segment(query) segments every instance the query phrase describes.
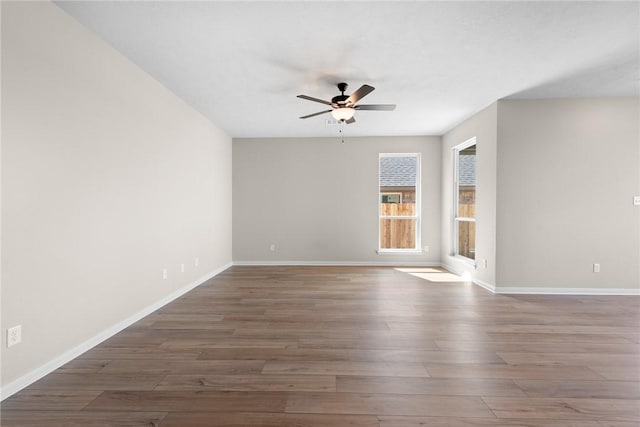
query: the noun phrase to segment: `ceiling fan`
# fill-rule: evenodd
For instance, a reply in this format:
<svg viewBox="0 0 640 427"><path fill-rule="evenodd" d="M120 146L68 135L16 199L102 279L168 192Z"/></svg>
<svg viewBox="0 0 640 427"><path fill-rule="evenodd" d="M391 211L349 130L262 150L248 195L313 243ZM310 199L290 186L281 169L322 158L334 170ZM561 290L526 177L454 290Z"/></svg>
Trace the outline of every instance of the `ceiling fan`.
<svg viewBox="0 0 640 427"><path fill-rule="evenodd" d="M305 119L330 112L335 119L341 122L349 124L355 122L354 114L356 110L366 110L391 111L395 109L396 104L361 104L357 105L357 102L367 95L372 92L375 88L366 84L361 87L350 95L345 95L344 91L348 88L348 83L340 82L337 86L341 94L334 97L329 101L327 101L305 95L298 95L299 98L317 102L331 106L331 109L326 110L300 117L300 119Z"/></svg>

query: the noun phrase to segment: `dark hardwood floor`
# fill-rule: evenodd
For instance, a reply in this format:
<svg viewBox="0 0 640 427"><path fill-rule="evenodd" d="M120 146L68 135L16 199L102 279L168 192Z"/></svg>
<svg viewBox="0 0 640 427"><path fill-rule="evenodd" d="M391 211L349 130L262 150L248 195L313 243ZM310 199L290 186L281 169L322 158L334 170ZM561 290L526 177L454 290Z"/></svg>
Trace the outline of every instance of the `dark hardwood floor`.
<svg viewBox="0 0 640 427"><path fill-rule="evenodd" d="M358 267L233 267L3 402L1 416L2 426L177 426L356 426L365 427L462 426L628 427L640 425L640 297L495 295L475 285L453 281L449 273L432 269L415 269L416 275L390 268Z"/></svg>

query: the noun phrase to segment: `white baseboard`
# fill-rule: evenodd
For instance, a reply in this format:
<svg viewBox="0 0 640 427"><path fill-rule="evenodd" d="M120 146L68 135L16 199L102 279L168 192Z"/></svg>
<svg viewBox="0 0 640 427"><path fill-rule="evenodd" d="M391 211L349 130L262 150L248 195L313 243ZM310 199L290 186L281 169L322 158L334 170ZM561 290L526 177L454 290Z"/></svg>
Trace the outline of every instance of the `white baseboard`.
<svg viewBox="0 0 640 427"><path fill-rule="evenodd" d="M496 286L494 293L499 294L529 294L552 295L595 295L618 296L640 296L640 289L636 288L566 288L534 287L510 287Z"/></svg>
<svg viewBox="0 0 640 427"><path fill-rule="evenodd" d="M486 282L479 279L472 279L473 283L495 294L519 294L542 295L586 295L621 296L636 296L640 295L640 288L573 288L551 287L521 287L497 286L491 283ZM441 264L442 267L454 274L461 275L463 272L459 269L449 264Z"/></svg>
<svg viewBox="0 0 640 427"><path fill-rule="evenodd" d="M460 270L449 264L444 263L440 263L440 266L451 273L458 275L461 275L462 272Z"/></svg>
<svg viewBox="0 0 640 427"><path fill-rule="evenodd" d="M26 387L62 366L77 357L136 322L155 311L176 299L232 266L234 264L230 262L215 270L179 289L123 320L60 355L41 366L9 383L0 389L0 401L5 399Z"/></svg>
<svg viewBox="0 0 640 427"><path fill-rule="evenodd" d="M492 284L481 280L479 279L473 279L472 282L477 285L493 293L496 293L496 290L495 285Z"/></svg>
<svg viewBox="0 0 640 427"><path fill-rule="evenodd" d="M381 266L386 267L390 266L405 267L411 267L415 266L422 267L438 267L442 264L438 262L404 262L382 261L234 261L233 266L373 266Z"/></svg>
<svg viewBox="0 0 640 427"><path fill-rule="evenodd" d="M493 293L496 293L495 287L496 286L492 284L479 279L471 279L471 282L478 286L479 286ZM442 263L441 267L453 274L460 276L465 273L465 272L456 267L449 264Z"/></svg>

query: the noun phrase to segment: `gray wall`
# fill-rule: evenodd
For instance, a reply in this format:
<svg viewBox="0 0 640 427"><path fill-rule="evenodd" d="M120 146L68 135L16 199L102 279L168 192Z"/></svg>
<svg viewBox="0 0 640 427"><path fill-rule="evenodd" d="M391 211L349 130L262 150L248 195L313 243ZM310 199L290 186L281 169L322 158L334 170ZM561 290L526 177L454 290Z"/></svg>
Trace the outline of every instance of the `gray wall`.
<svg viewBox="0 0 640 427"><path fill-rule="evenodd" d="M346 138L344 144L337 138L233 139L233 260L241 262L364 262L368 263L407 262L427 262L438 263L440 259L440 171L441 141L439 137L398 137ZM385 152L422 153L422 246L428 245L431 251L418 255L378 255L378 155ZM269 251L271 243L276 245L276 252Z"/></svg>
<svg viewBox="0 0 640 427"><path fill-rule="evenodd" d="M496 169L497 129L497 105L494 103L454 128L443 136L442 165L442 263L450 269L459 273L469 273L472 279L490 286L495 285L496 257ZM453 148L473 137L476 137L477 150L476 159L476 257L477 269L471 264L458 257L453 256L454 248L454 243L452 235L453 225L453 175L454 171ZM487 259L487 268L482 262Z"/></svg>
<svg viewBox="0 0 640 427"><path fill-rule="evenodd" d="M496 280L499 287L624 288L640 288L640 207L632 205L632 196L640 194L640 168L639 99L505 100L498 103L497 259L498 265ZM593 273L592 263L601 263L601 273Z"/></svg>
<svg viewBox="0 0 640 427"><path fill-rule="evenodd" d="M160 300L231 262L231 138L51 3L2 2L2 386L7 385ZM22 324L23 343L6 349L6 327ZM168 280L162 280L162 268L168 268ZM180 274L179 264L185 263L186 271ZM194 258L199 257L200 264L196 268Z"/></svg>

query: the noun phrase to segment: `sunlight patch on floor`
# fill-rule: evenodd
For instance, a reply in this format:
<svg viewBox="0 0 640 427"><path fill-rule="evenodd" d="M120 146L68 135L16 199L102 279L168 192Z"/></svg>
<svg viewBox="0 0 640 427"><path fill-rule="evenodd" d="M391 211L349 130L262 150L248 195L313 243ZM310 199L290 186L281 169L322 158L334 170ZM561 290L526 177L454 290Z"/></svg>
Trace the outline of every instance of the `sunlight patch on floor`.
<svg viewBox="0 0 640 427"><path fill-rule="evenodd" d="M457 282L466 282L470 280L469 276L466 278L454 274L442 269L434 268L396 268L397 271L400 271L425 280L432 282L446 283Z"/></svg>
<svg viewBox="0 0 640 427"><path fill-rule="evenodd" d="M424 267L405 267L403 268L395 268L395 270L406 273L445 273L447 272L443 270L438 268Z"/></svg>

